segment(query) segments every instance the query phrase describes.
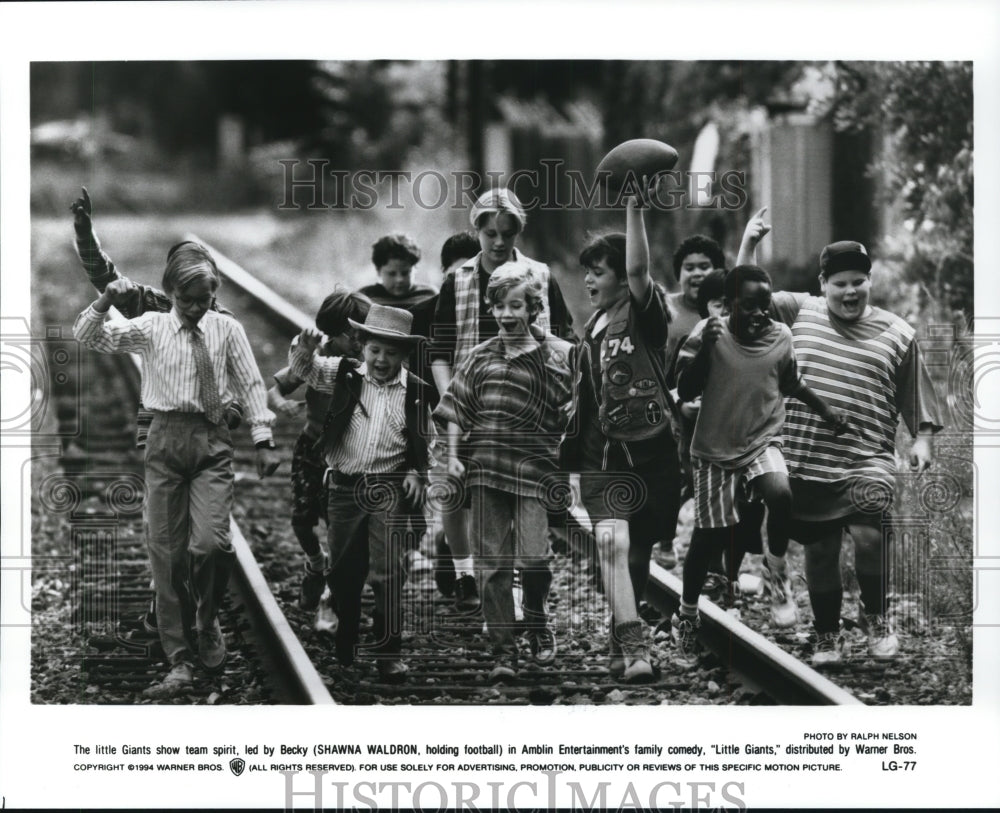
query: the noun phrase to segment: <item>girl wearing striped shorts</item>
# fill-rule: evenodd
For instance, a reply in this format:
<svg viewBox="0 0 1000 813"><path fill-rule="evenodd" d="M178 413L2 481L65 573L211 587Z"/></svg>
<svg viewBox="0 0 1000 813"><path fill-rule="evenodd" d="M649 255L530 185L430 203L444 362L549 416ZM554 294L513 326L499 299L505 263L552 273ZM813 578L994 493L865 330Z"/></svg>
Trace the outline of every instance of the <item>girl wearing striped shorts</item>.
<svg viewBox="0 0 1000 813"><path fill-rule="evenodd" d="M697 664L698 600L710 563L731 539L739 519L737 502L751 493L763 498L768 508L767 574L771 589L772 619L776 626L792 626L796 621L796 608L790 592L785 561L792 497L780 442L785 413L784 398L791 395L810 407L838 434L846 429L846 417L828 405L800 380L789 327L770 320L771 284L767 272L755 265L740 265L728 273L723 287L730 316L725 322L715 315L696 325L678 356L679 394L685 401L703 395L691 445L691 454L695 496L695 529L684 565L683 592L680 610L671 620L672 637L677 645L674 662L687 669Z"/></svg>

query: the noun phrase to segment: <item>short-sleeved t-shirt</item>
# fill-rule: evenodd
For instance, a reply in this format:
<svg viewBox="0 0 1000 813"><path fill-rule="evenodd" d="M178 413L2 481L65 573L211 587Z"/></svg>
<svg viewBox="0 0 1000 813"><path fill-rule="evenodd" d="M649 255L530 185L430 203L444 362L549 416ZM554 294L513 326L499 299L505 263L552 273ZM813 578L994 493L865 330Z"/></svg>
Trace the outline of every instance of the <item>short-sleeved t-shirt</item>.
<svg viewBox="0 0 1000 813"><path fill-rule="evenodd" d="M815 413L799 403L789 403L786 425L786 456L791 477L831 483L858 479L881 482L891 490L895 475L895 432L900 416L914 435L924 424L936 431L942 427L941 415L934 388L920 355L914 329L902 319L876 306L858 320L846 321L830 312L824 298L798 293L779 292L772 297L772 313L791 327L794 345L804 382L830 405L847 413L853 430L836 437Z"/></svg>
<svg viewBox="0 0 1000 813"><path fill-rule="evenodd" d="M801 384L789 327L773 321L765 334L748 345L738 342L726 322L724 331L711 349L710 366L691 443L691 456L727 468L738 468L749 462L769 444L780 443L785 419L784 398L797 390ZM701 348L706 319L695 326L679 353L678 370L683 372Z"/></svg>

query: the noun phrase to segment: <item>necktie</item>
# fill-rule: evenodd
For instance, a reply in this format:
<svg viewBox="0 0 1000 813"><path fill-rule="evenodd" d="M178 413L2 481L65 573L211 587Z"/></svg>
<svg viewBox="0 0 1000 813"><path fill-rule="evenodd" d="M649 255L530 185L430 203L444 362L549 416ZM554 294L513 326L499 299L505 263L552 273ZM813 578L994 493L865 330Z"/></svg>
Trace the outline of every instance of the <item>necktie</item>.
<svg viewBox="0 0 1000 813"><path fill-rule="evenodd" d="M198 379L202 403L206 417L212 424L218 424L221 420L223 412L221 400L216 383L211 360L201 333L196 329L189 329L190 334L196 371Z"/></svg>

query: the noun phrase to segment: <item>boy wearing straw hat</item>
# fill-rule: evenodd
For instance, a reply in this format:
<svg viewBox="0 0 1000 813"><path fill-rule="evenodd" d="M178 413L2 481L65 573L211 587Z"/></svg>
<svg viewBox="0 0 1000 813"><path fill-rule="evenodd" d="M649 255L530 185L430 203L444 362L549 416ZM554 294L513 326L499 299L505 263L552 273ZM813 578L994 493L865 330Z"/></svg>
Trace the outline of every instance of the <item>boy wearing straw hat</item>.
<svg viewBox="0 0 1000 813"><path fill-rule="evenodd" d="M424 477L431 463L434 432L430 419L428 385L402 366L418 337L412 334L412 315L405 310L373 304L363 324L349 319L363 344L361 365L348 358L317 355L323 334L313 328L304 329L289 356L292 372L316 390L333 394L318 444L327 464L329 573L328 578L339 623L335 638L335 655L343 667L353 664L359 636L362 589L367 577L375 595L373 653L377 658L380 677L387 682L404 682L408 667L400 660L401 642L404 539L408 512L422 502Z"/></svg>

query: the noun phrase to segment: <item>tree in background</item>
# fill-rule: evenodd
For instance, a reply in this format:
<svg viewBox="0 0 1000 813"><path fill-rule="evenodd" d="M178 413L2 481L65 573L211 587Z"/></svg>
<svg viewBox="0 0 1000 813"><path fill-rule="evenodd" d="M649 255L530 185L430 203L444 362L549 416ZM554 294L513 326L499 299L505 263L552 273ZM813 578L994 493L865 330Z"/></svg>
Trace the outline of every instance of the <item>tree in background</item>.
<svg viewBox="0 0 1000 813"><path fill-rule="evenodd" d="M872 163L871 171L882 179L887 204L899 213L905 227L896 238L905 279L920 285L930 306L946 310L963 312L967 319L973 313L973 70L971 62L875 62L836 64L835 125L842 130L875 129L883 134L884 148Z"/></svg>

